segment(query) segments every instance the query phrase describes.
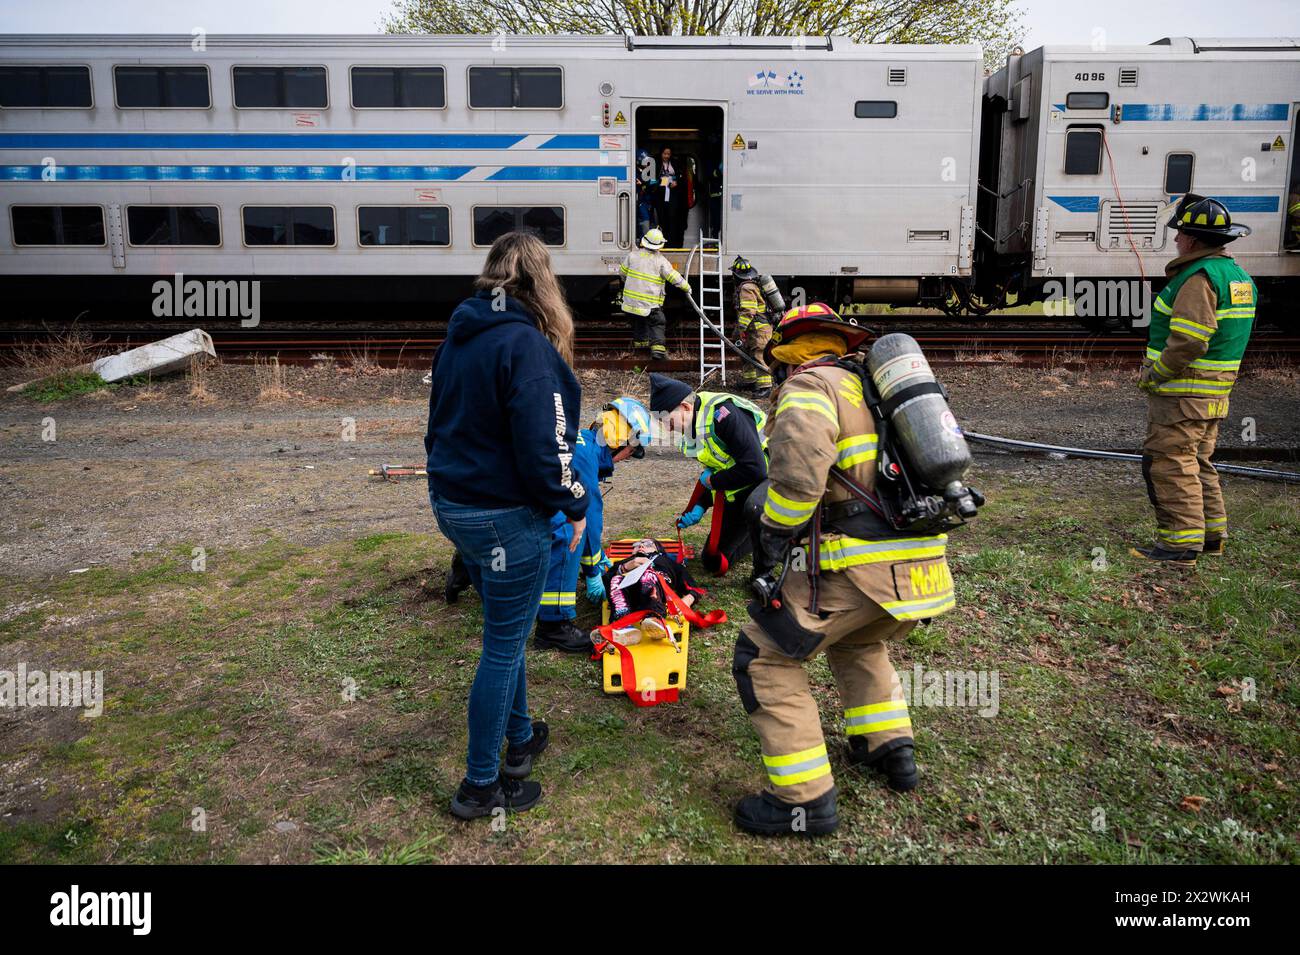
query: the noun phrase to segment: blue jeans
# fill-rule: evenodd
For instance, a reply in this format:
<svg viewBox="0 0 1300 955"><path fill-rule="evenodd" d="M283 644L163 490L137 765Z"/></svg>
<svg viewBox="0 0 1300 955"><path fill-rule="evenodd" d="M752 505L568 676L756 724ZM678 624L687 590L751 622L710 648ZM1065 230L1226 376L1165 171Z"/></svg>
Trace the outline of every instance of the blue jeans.
<svg viewBox="0 0 1300 955"><path fill-rule="evenodd" d="M466 778L472 785L485 786L497 781L503 737L516 746L525 744L533 737L528 707L525 670L525 643L539 609L549 561L551 534L549 516L529 507L487 508L457 504L431 495L431 502L440 530L456 547L481 598L484 624L482 653L469 697L467 769Z"/></svg>

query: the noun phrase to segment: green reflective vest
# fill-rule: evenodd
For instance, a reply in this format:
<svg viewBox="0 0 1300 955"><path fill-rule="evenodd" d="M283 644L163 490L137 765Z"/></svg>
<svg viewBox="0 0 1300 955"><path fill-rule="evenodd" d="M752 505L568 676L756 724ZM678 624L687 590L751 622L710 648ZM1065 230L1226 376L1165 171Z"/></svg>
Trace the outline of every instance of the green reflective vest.
<svg viewBox="0 0 1300 955"><path fill-rule="evenodd" d="M1147 355L1153 361L1159 357L1165 348L1173 322L1182 332L1207 341L1206 354L1190 363L1178 382L1169 382L1161 386L1159 393L1192 397L1205 397L1209 394L1195 385L1196 381L1230 381L1234 379L1251 334L1258 296L1257 289L1251 277L1230 257L1211 256L1194 261L1168 282L1156 298L1152 309ZM1204 272L1215 293L1217 329L1211 332L1198 325L1190 327L1187 317L1174 315L1173 304L1183 284L1198 271Z"/></svg>
<svg viewBox="0 0 1300 955"><path fill-rule="evenodd" d="M763 451L766 456L768 439L763 430L767 419L766 415L756 404L738 396L725 393L698 392L694 423L695 427L695 440L683 449L686 454L697 459L705 466L717 473L734 465L734 459L716 434L714 414L721 403L728 401L754 418ZM732 499L736 491L725 492L728 499Z"/></svg>

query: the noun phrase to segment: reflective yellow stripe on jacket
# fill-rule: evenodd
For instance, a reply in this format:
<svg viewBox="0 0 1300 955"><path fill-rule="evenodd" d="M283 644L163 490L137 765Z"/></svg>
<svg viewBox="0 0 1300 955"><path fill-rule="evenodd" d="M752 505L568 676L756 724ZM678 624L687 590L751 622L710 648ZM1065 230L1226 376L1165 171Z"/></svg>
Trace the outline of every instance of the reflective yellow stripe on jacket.
<svg viewBox="0 0 1300 955"><path fill-rule="evenodd" d="M821 542L819 550L819 567L824 570L839 571L851 567L874 563L930 559L944 556L947 538L946 533L934 536L872 541L846 536Z"/></svg>

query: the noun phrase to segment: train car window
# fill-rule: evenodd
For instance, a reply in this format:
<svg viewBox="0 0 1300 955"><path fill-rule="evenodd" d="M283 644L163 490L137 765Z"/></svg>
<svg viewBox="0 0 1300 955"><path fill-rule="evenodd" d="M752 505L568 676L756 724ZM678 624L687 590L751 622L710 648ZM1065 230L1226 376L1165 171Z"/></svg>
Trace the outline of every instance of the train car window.
<svg viewBox="0 0 1300 955"><path fill-rule="evenodd" d="M1066 108L1072 110L1076 109L1083 110L1103 110L1109 108L1109 92L1089 92L1076 92L1068 93L1066 97Z"/></svg>
<svg viewBox="0 0 1300 955"><path fill-rule="evenodd" d="M128 206L127 211L128 241L134 246L220 246L219 209L215 206Z"/></svg>
<svg viewBox="0 0 1300 955"><path fill-rule="evenodd" d="M237 108L289 108L322 109L329 107L325 67L237 67L233 68L234 84L234 103Z"/></svg>
<svg viewBox="0 0 1300 955"><path fill-rule="evenodd" d="M147 108L160 109L189 108L206 109L211 106L209 74L206 66L183 67L117 66L114 70L116 100L118 108Z"/></svg>
<svg viewBox="0 0 1300 955"><path fill-rule="evenodd" d="M359 242L361 246L448 246L450 242L450 216L448 207L438 206L374 206L358 208Z"/></svg>
<svg viewBox="0 0 1300 955"><path fill-rule="evenodd" d="M563 91L562 74L559 68L539 67L518 68L515 72L516 101L515 105L520 108L561 108L563 104Z"/></svg>
<svg viewBox="0 0 1300 955"><path fill-rule="evenodd" d="M469 104L472 109L558 109L563 107L563 74L559 67L491 67L469 67Z"/></svg>
<svg viewBox="0 0 1300 955"><path fill-rule="evenodd" d="M445 75L442 67L403 67L399 68L375 67L351 67L351 91L353 108L362 109L398 108L403 109L440 109L445 107Z"/></svg>
<svg viewBox="0 0 1300 955"><path fill-rule="evenodd" d="M488 246L502 235L515 230L535 235L548 245L560 246L564 244L564 209L560 207L532 207L476 206L473 210L473 245Z"/></svg>
<svg viewBox="0 0 1300 955"><path fill-rule="evenodd" d="M105 229L102 206L12 206L10 210L14 245L40 245L105 246Z"/></svg>
<svg viewBox="0 0 1300 955"><path fill-rule="evenodd" d="M856 101L854 109L855 118L861 119L880 118L897 118L897 101Z"/></svg>
<svg viewBox="0 0 1300 955"><path fill-rule="evenodd" d="M331 246L335 244L334 209L329 206L280 207L264 206L248 206L243 209L244 243L249 246Z"/></svg>
<svg viewBox="0 0 1300 955"><path fill-rule="evenodd" d="M2 66L0 70L0 108L43 108L47 109L70 108L86 109L93 106L89 66Z"/></svg>
<svg viewBox="0 0 1300 955"><path fill-rule="evenodd" d="M1071 175L1095 175L1100 173L1103 142L1103 131L1098 127L1069 128L1066 135L1064 173Z"/></svg>
<svg viewBox="0 0 1300 955"><path fill-rule="evenodd" d="M1190 153L1172 153L1167 156L1165 174L1165 192L1170 195L1183 195L1192 191L1194 156Z"/></svg>

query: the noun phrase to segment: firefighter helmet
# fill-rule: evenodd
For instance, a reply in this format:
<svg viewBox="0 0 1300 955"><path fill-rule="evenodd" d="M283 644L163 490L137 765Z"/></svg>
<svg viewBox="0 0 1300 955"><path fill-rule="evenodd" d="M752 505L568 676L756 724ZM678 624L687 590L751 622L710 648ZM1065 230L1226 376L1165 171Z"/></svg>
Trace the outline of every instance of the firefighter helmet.
<svg viewBox="0 0 1300 955"><path fill-rule="evenodd" d="M640 241L640 245L647 249L657 251L663 248L666 243L665 237L659 228L652 228L646 232Z"/></svg>
<svg viewBox="0 0 1300 955"><path fill-rule="evenodd" d="M860 327L854 319L844 319L829 306L820 302L815 302L800 308L789 309L779 321L765 350L765 360L771 363L772 349L800 335L815 331L830 332L844 339L850 352L857 350L872 333L867 329Z"/></svg>
<svg viewBox="0 0 1300 955"><path fill-rule="evenodd" d="M731 270L734 276L738 279L755 279L759 277L757 269L742 255L738 255L731 265Z"/></svg>
<svg viewBox="0 0 1300 955"><path fill-rule="evenodd" d="M1244 225L1234 225L1226 207L1217 199L1187 193L1178 204L1168 226L1212 245L1221 245L1250 234L1251 229Z"/></svg>

